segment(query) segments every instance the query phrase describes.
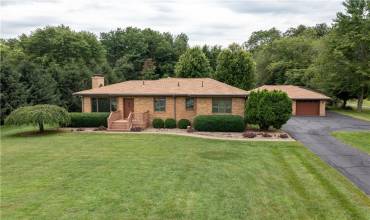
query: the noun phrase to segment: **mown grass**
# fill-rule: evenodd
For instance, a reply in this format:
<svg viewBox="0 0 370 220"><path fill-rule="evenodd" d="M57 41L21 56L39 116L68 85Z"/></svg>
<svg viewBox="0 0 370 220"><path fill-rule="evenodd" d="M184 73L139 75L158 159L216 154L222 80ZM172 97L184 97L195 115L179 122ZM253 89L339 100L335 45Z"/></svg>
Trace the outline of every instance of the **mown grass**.
<svg viewBox="0 0 370 220"><path fill-rule="evenodd" d="M338 131L332 133L334 137L335 137L347 144L351 145L352 146L370 154L370 131L366 132L367 131L357 132L342 131Z"/></svg>
<svg viewBox="0 0 370 220"><path fill-rule="evenodd" d="M186 137L162 135L130 134L66 133L51 132L46 135L20 134L18 129L2 129L1 172L1 219L161 219L370 219L370 199L344 177L297 142L250 142L210 140Z"/></svg>
<svg viewBox="0 0 370 220"><path fill-rule="evenodd" d="M363 109L363 111L361 112L357 112L356 110L350 109L331 109L332 111L345 115L355 118L363 120L370 121L370 109Z"/></svg>

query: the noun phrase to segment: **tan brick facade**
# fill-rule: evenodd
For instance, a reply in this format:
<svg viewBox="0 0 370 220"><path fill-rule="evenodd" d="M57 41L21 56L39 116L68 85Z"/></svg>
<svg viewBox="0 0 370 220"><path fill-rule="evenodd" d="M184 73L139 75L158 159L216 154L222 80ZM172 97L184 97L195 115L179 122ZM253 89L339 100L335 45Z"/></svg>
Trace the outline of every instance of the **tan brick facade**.
<svg viewBox="0 0 370 220"><path fill-rule="evenodd" d="M91 101L91 97L87 96L83 96L85 97L82 97L82 112L90 112L92 111L91 106L92 108Z"/></svg>
<svg viewBox="0 0 370 220"><path fill-rule="evenodd" d="M187 110L185 104L186 97L172 97L168 96L170 97L166 97L166 108L165 112L154 112L154 97L134 97L134 112L142 113L148 111L149 111L150 121L154 118L160 118L164 119L169 118L174 118L177 120L184 119L193 120L194 117L198 115L208 115L215 114L212 111L212 97L195 97L194 104L194 110ZM244 112L245 98L232 98L232 115L239 115L244 117ZM83 99L83 112L91 112L91 98L86 95ZM123 113L124 109L124 97L117 97L117 109Z"/></svg>
<svg viewBox="0 0 370 220"><path fill-rule="evenodd" d="M326 109L325 111L326 105L326 101L325 100L321 100L320 103L320 116L326 116Z"/></svg>
<svg viewBox="0 0 370 220"><path fill-rule="evenodd" d="M292 100L292 115L295 116L296 114L296 101L294 100Z"/></svg>

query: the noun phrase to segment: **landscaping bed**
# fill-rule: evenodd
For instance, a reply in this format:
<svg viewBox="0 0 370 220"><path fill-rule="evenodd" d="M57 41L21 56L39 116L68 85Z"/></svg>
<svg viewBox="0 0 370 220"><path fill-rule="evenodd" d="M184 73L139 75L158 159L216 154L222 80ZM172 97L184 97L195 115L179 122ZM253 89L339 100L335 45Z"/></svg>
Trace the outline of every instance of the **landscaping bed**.
<svg viewBox="0 0 370 220"><path fill-rule="evenodd" d="M139 132L128 132L130 131L125 132L117 131L106 131L96 128L60 128L63 130L77 132L88 132L121 133L131 133L154 134L172 134L186 136L201 137L215 139L243 140L276 141L294 141L294 139L287 133L281 130L265 131L248 130L244 132L213 132L195 131L189 132L185 129L180 129L176 128L170 129L164 128L160 129L154 128L148 128L143 130ZM245 135L248 133L252 133L256 135L253 137L249 137Z"/></svg>

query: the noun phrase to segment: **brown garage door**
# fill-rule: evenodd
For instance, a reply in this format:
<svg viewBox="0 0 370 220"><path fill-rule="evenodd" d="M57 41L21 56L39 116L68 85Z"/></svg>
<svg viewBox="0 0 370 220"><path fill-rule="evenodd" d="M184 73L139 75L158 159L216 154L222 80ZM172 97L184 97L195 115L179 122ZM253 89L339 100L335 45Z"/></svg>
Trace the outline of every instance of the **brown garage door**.
<svg viewBox="0 0 370 220"><path fill-rule="evenodd" d="M314 100L313 101L307 100L301 101L296 101L296 115L307 116L317 116L319 115L320 107L320 101Z"/></svg>

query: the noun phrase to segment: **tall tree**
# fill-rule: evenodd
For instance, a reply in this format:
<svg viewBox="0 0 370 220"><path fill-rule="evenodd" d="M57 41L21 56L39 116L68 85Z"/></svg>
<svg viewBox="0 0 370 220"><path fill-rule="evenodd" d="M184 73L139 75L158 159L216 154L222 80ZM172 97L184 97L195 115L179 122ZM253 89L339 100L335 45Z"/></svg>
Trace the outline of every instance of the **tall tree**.
<svg viewBox="0 0 370 220"><path fill-rule="evenodd" d="M202 51L200 47L194 47L189 49L182 55L181 55L175 67L175 72L177 77L191 78L196 77L200 78L201 77L208 77L211 71L211 68L208 60L206 56Z"/></svg>
<svg viewBox="0 0 370 220"><path fill-rule="evenodd" d="M343 4L345 8L345 13L338 13L334 25L334 37L336 40L335 51L343 55L344 58L348 60L348 64L352 70L351 75L352 87L356 87L358 88L356 92L358 101L357 106L357 111L362 111L363 100L367 92L370 88L370 0L346 0Z"/></svg>
<svg viewBox="0 0 370 220"><path fill-rule="evenodd" d="M143 66L140 78L146 80L150 80L157 79L160 77L156 74L155 70L156 70L155 62L151 59L150 58L146 60L145 59Z"/></svg>
<svg viewBox="0 0 370 220"><path fill-rule="evenodd" d="M217 63L217 59L222 50L221 46L217 45L212 46L204 45L202 48L202 50L208 59L211 67L212 68L212 72L214 72L216 71Z"/></svg>
<svg viewBox="0 0 370 220"><path fill-rule="evenodd" d="M271 29L265 31L263 30L257 31L252 33L250 37L247 42L243 43L247 50L253 52L262 46L267 44L271 44L274 40L281 38L281 32L275 28L271 28Z"/></svg>
<svg viewBox="0 0 370 220"><path fill-rule="evenodd" d="M24 54L20 51L15 50L11 50L6 44L0 43L0 84L1 92L0 90L1 112L1 124L3 124L5 118L11 112L18 107L26 104L27 98L26 88L24 84L20 82L21 77L21 73L17 70L17 64L20 60L24 59Z"/></svg>
<svg viewBox="0 0 370 220"><path fill-rule="evenodd" d="M297 74L305 74L305 70L312 64L313 60L317 53L314 47L315 40L301 36L299 37L282 38L274 41L270 44L265 46L255 53L256 68L257 84L284 84L288 82L294 82L297 80L289 80L290 76L296 78ZM286 73L291 72L291 75ZM302 78L303 76L297 76Z"/></svg>
<svg viewBox="0 0 370 220"><path fill-rule="evenodd" d="M252 56L249 52L247 52L240 47L231 46L227 49L222 50L222 51L218 57L217 68L215 73L214 78L220 81L237 87L243 89L247 90L252 88L254 83L254 77L255 65L253 61Z"/></svg>

